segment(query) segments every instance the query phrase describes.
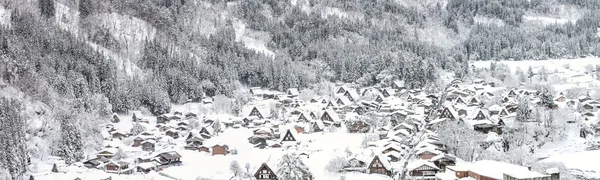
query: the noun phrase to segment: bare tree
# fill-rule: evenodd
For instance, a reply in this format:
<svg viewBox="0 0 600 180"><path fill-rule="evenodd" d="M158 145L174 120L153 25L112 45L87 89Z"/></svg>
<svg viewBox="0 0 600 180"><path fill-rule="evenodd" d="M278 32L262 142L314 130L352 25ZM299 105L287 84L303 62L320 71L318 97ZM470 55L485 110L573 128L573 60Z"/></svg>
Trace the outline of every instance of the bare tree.
<svg viewBox="0 0 600 180"><path fill-rule="evenodd" d="M230 167L229 167L231 171L234 175L236 177L240 176L243 172L243 171L241 167L238 162L238 161L235 160L230 163Z"/></svg>

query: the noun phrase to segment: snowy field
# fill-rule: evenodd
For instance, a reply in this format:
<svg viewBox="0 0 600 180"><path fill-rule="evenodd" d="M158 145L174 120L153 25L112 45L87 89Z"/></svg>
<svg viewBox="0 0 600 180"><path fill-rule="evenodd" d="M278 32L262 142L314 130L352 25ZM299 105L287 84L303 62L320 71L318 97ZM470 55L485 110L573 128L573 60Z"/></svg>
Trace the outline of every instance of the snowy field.
<svg viewBox="0 0 600 180"><path fill-rule="evenodd" d="M542 60L540 61L533 60L521 61L475 61L471 64L478 68L485 68L489 69L491 62L495 62L505 64L510 68L512 73L516 73L517 67L526 72L529 67L532 67L533 71L536 72L542 67L546 68L550 74L555 76L553 84L554 90L558 92L566 90L575 87L596 87L600 86L600 81L596 80L592 75L586 73L586 66L591 66L595 68L596 65L600 65L600 58L596 57L586 57L588 58L570 59Z"/></svg>

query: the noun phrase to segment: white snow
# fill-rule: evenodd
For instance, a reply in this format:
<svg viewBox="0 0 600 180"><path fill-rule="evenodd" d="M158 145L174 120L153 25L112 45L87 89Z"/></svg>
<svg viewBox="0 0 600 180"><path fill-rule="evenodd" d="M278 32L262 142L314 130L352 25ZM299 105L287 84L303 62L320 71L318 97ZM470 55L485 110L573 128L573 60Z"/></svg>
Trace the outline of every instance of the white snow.
<svg viewBox="0 0 600 180"><path fill-rule="evenodd" d="M493 62L505 64L509 67L512 73L515 73L517 68L519 68L527 74L527 68L531 66L534 72L537 73L541 67L545 67L548 71L550 75L549 81L552 84L555 91L560 92L573 87L595 87L600 86L600 81L597 80L590 74L585 73L586 66L590 65L594 67L600 64L600 58L596 57L585 57L587 58L569 59L536 60L510 61L475 61L471 64L478 68L485 68L489 69L490 63ZM569 68L564 67L568 64Z"/></svg>
<svg viewBox="0 0 600 180"><path fill-rule="evenodd" d="M549 157L542 162L558 162L563 163L567 168L571 170L572 173L583 176L587 178L600 178L600 169L597 168L600 167L600 150L593 151L587 151L570 153L566 152L559 155Z"/></svg>
<svg viewBox="0 0 600 180"><path fill-rule="evenodd" d="M505 24L506 23L502 20L497 18L492 18L479 15L477 15L474 17L474 21L477 23L486 24L494 24L500 26L504 26Z"/></svg>
<svg viewBox="0 0 600 180"><path fill-rule="evenodd" d="M12 11L11 10L4 7L5 6L0 6L0 25L9 27L10 29L11 25L11 21L10 19Z"/></svg>
<svg viewBox="0 0 600 180"><path fill-rule="evenodd" d="M574 23L578 20L576 19L557 18L556 18L544 16L529 16L525 15L524 17L523 15L523 21L526 22L536 23L540 23L544 25L553 24L564 24L570 22Z"/></svg>
<svg viewBox="0 0 600 180"><path fill-rule="evenodd" d="M268 49L266 45L266 39L269 39L267 34L261 33L256 33L251 30L247 29L245 23L244 25L241 21L238 21L234 22L233 26L235 30L235 41L240 42L244 44L246 48L253 50L257 52L262 53L269 57L273 58L275 57L275 53L271 50ZM263 36L261 37L252 37L253 34L261 34L257 36Z"/></svg>

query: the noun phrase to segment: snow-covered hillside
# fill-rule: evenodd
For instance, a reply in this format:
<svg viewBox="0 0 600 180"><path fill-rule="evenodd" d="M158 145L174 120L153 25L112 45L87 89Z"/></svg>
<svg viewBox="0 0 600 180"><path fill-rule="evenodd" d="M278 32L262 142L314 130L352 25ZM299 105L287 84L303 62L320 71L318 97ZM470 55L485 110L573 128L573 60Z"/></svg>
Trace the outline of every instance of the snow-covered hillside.
<svg viewBox="0 0 600 180"><path fill-rule="evenodd" d="M275 53L267 48L266 43L270 39L270 35L268 34L255 31L246 28L246 26L243 22L239 21L236 21L233 26L235 30L235 40L238 42L242 42L245 46L247 48L266 55L267 56L274 58L275 57Z"/></svg>

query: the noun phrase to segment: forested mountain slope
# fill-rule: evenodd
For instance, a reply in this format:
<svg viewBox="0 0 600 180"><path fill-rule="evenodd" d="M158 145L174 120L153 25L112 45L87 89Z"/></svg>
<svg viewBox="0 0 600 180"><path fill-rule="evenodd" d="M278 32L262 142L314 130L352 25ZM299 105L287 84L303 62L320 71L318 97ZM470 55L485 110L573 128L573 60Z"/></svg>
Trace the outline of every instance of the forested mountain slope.
<svg viewBox="0 0 600 180"><path fill-rule="evenodd" d="M292 87L307 88L321 81L355 82L360 85L387 83L393 78L407 80L409 87L424 88L434 87L440 70L455 71L458 78L466 74L469 60L509 59L542 59L600 55L598 28L600 24L600 2L593 0L414 0L401 1L391 0L238 0L55 0L3 0L1 4L8 11L2 11L4 27L0 28L0 79L10 87L2 89L2 96L39 105L39 109L31 111L43 122L41 126L28 127L28 143L41 138L40 144L30 144L28 153L36 158L50 153L78 161L82 158L83 142L99 138L82 132L97 130L95 124L106 121L111 112L123 112L143 108L154 114L169 112L171 103L180 103L218 94L234 97L233 90L241 86L261 86L281 90ZM557 18L574 12L578 13L559 23L537 23L526 17ZM60 140L65 143L73 141L79 146L52 146L42 143ZM59 133L60 127L89 127L65 134ZM21 174L24 168L7 168L12 175ZM138 69L127 74L125 66ZM22 92L23 96L10 96L16 92Z"/></svg>

